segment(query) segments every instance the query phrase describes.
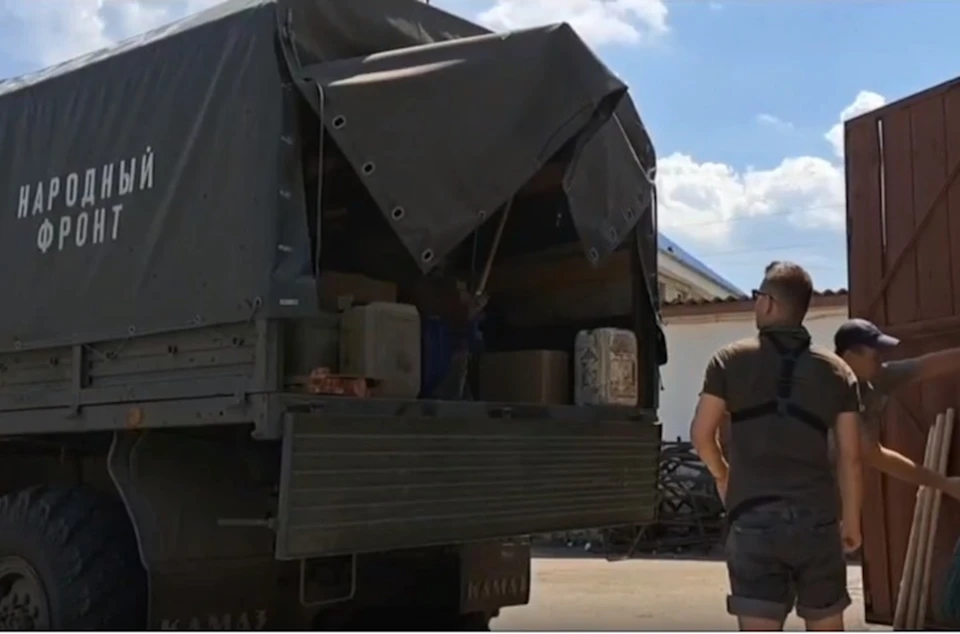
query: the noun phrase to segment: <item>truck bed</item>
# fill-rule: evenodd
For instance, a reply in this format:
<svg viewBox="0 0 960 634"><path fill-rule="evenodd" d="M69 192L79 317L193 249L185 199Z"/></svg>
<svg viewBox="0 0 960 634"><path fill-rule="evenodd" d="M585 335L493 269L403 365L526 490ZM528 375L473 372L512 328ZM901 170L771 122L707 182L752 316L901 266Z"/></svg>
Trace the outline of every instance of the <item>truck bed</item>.
<svg viewBox="0 0 960 634"><path fill-rule="evenodd" d="M214 425L247 425L258 439L281 441L277 556L283 559L490 539L543 532L647 523L654 517L660 433L654 412L631 407L550 405L325 397L291 392L286 378L306 372L308 357L322 354L329 319L310 322L261 321L78 346L0 354L0 436L105 430L207 427Z"/></svg>

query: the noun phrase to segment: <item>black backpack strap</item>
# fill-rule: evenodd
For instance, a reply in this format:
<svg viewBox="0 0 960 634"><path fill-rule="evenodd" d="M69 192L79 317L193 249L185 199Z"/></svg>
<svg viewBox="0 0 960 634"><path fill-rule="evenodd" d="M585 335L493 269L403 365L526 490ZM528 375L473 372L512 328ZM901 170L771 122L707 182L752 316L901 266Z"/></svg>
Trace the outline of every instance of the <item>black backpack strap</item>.
<svg viewBox="0 0 960 634"><path fill-rule="evenodd" d="M782 418L791 418L807 424L823 434L827 434L829 427L820 418L791 401L795 373L798 360L809 351L810 341L805 341L802 345L792 348L788 348L780 341L774 337L770 336L766 338L772 343L781 359L780 370L777 381L777 387L775 399L755 406L731 412L731 423L738 423L743 421L771 415L776 415Z"/></svg>

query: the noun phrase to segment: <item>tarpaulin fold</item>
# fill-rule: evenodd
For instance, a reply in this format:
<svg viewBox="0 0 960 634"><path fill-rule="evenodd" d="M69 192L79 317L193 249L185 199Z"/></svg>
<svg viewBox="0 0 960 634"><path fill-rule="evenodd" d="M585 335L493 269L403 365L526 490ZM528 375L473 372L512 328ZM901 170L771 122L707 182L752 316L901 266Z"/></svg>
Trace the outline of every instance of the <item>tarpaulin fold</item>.
<svg viewBox="0 0 960 634"><path fill-rule="evenodd" d="M620 99L615 111L615 118L610 118L584 149L591 157L577 161L564 180L572 219L581 237L587 257L596 263L612 251L639 223L645 243L644 260L647 274L656 278L657 239L651 201L656 170L656 155L649 136L628 93ZM344 3L339 0L311 0L305 3L286 0L298 26L293 35L307 59L326 62L342 59L346 52L357 58L384 51L492 34L490 30L416 0L370 0ZM604 161L605 168L590 167L597 160ZM616 233L620 240L614 245L608 238ZM531 88L519 87L525 95L530 95ZM595 61L605 75L611 72ZM640 210L634 216L629 213L629 208ZM644 176L636 181L630 179L640 173ZM610 158L620 156L623 160L611 162Z"/></svg>
<svg viewBox="0 0 960 634"><path fill-rule="evenodd" d="M600 63L569 26L561 25L497 35L485 35L312 66L303 71L323 89L325 129L332 135L402 241L424 270L448 253L530 180L563 146L580 135L595 134L610 115L627 88Z"/></svg>

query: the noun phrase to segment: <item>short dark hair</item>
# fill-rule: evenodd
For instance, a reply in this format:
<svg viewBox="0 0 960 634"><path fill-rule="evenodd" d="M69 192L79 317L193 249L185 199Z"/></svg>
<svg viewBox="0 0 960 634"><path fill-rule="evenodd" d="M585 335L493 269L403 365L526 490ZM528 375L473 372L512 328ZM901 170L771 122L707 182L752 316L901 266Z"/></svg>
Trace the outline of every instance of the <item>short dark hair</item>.
<svg viewBox="0 0 960 634"><path fill-rule="evenodd" d="M762 287L763 291L769 293L783 308L785 317L798 324L802 322L809 308L813 292L812 280L809 274L804 268L797 264L785 261L773 261L766 268Z"/></svg>

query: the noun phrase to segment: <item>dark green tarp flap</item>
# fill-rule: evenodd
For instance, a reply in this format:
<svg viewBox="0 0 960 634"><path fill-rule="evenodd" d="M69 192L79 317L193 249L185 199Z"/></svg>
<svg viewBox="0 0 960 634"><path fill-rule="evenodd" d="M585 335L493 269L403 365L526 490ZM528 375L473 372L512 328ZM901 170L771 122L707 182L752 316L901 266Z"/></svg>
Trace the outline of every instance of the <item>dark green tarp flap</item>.
<svg viewBox="0 0 960 634"><path fill-rule="evenodd" d="M312 66L303 73L321 87L325 126L361 178L392 226L423 269L429 269L499 208L568 142L597 133L627 88L602 65L568 25L561 25L497 35L485 35Z"/></svg>
<svg viewBox="0 0 960 634"><path fill-rule="evenodd" d="M476 130L473 141L492 127L484 118L492 105L523 104L524 116L537 123L534 107L548 115L570 105L565 100L575 96L575 90L564 84L564 73L571 72L569 80L577 86L610 84L623 85L567 26L536 29L531 33L552 34L550 57L509 57L508 50L527 55L546 42L527 32L490 36L490 30L415 0L371 0L347 3L336 0L314 0L307 4L289 3L297 28L294 35L306 58L343 65L309 68L333 82L351 72L361 75L374 72L363 66L375 58L381 66L397 72L414 56L425 58L446 53L420 44L471 43L458 51L490 51L491 59L468 61L470 68L460 80L452 75L463 71L464 64L445 69L444 85L449 91L438 105L444 117L456 117L467 126L455 130L458 139ZM584 129L579 149L563 181L570 212L588 257L595 263L618 247L636 225L641 224L645 267L655 279L656 233L652 202L656 161L655 150L629 95L623 95L616 104L615 117L607 117L600 130ZM433 221L431 228L418 227L415 236L408 203L404 227L391 221L420 265L423 251L447 244L446 236L466 236L476 219L448 217L455 207L428 213ZM489 210L491 203L476 204L476 188L495 182L493 178L439 186L456 195L462 186L469 187L471 205ZM391 209L375 188L382 188L382 182L369 178L368 187L386 215ZM501 81L496 75L475 73L482 63L491 67L504 62ZM535 131L523 129L517 136L521 147L544 129L538 126ZM435 112L426 103L419 108L424 115L418 122L422 131ZM512 80L531 70L544 73L525 83ZM431 118L429 138L438 137L438 129L447 125ZM394 151L420 156L419 151L402 142ZM424 171L417 174L410 186L423 187ZM504 193L493 189L488 199L503 202ZM409 87L427 85L424 77L406 82ZM433 227L445 234L444 239L432 239L429 234ZM457 91L470 91L472 100L460 98ZM339 61L348 50L357 60ZM432 157L432 161L446 167L444 157ZM391 54L377 53L389 49L409 49ZM587 82L582 81L587 73L597 73ZM442 86L438 80L430 89L437 90ZM356 130L336 138L350 138ZM432 174L448 174L446 168ZM526 52L517 49L533 44ZM518 156L507 162L512 167Z"/></svg>

